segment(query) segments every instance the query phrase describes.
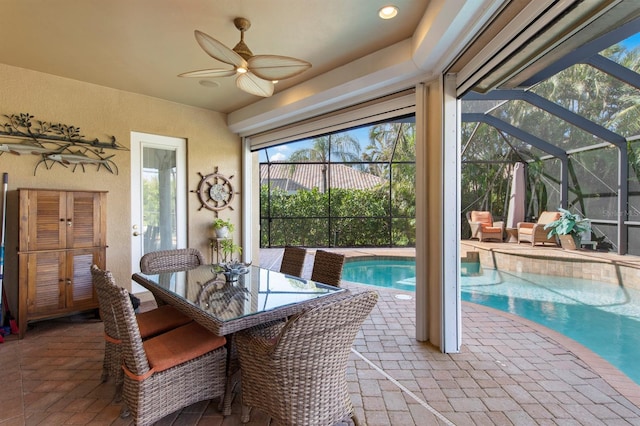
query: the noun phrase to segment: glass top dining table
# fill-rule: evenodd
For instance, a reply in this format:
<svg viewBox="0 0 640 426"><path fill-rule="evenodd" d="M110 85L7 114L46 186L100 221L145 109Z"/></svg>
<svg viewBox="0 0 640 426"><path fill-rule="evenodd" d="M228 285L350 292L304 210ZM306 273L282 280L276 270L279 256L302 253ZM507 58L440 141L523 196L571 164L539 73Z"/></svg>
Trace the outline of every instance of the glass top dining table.
<svg viewBox="0 0 640 426"><path fill-rule="evenodd" d="M251 265L247 273L237 276L235 281L228 282L223 275L218 273L214 265L203 265L190 270L150 275L139 273L133 274L132 279L150 291L156 299L173 306L200 323L214 333L221 336L258 325L286 318L333 297L345 294L347 290Z"/></svg>

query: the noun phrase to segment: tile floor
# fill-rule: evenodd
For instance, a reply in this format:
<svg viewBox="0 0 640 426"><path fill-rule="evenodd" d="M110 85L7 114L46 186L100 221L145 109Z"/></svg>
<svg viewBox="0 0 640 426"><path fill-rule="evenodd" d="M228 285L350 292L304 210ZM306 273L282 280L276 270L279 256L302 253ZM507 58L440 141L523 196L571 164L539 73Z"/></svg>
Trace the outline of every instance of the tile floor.
<svg viewBox="0 0 640 426"><path fill-rule="evenodd" d="M460 354L443 354L431 346L415 340L414 301L395 298L399 291L379 289L380 300L356 339L348 368L349 388L360 422L365 425L601 425L640 425L640 388L590 351L558 334L523 319L476 305L463 303L463 348ZM90 316L80 315L75 317L34 323L23 340L9 339L0 346L0 363L3 389L0 405L0 425L129 425L132 420L119 418L120 405L112 403L114 388L111 383L100 383L103 343L102 324ZM240 405L237 396L231 416L223 418L217 410L215 401L199 403L163 419L159 425L239 425ZM260 412L253 412L250 425L267 425L269 420ZM354 291L364 290L364 286L346 285ZM264 258L263 265L275 261Z"/></svg>

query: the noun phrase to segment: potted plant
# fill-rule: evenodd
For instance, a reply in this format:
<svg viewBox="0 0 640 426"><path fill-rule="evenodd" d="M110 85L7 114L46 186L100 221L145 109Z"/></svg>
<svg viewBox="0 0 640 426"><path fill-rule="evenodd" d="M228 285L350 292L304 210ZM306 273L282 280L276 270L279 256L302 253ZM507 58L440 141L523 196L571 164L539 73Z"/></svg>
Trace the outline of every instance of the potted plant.
<svg viewBox="0 0 640 426"><path fill-rule="evenodd" d="M234 232L234 226L230 219L226 219L216 218L213 222L212 226L214 231L217 238L227 238L230 232Z"/></svg>
<svg viewBox="0 0 640 426"><path fill-rule="evenodd" d="M562 248L575 250L580 247L581 238L581 234L587 230L588 230L588 226L584 225L588 222L588 219L582 217L578 214L574 214L567 210L560 208L558 209L561 214L560 218L545 225L543 229L549 229L548 238L551 238L554 234L559 238Z"/></svg>
<svg viewBox="0 0 640 426"><path fill-rule="evenodd" d="M234 243L232 239L226 239L220 242L220 250L222 254L223 262L228 262L233 260L234 253L237 253L239 256L242 252L242 247Z"/></svg>

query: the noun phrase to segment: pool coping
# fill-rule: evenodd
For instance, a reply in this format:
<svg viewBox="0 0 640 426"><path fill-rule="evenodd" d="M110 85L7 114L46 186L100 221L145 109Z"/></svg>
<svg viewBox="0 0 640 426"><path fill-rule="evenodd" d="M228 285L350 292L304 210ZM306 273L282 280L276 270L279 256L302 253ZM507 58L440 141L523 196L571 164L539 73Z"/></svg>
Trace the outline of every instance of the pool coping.
<svg viewBox="0 0 640 426"><path fill-rule="evenodd" d="M492 313L503 317L526 326L553 340L560 345L572 353L593 370L607 383L636 406L640 407L640 385L636 383L609 362L588 348L576 341L543 325L516 315L483 305L471 302L463 301L462 304L471 304L477 309L479 308Z"/></svg>
<svg viewBox="0 0 640 426"><path fill-rule="evenodd" d="M354 256L345 257L345 263L355 262L356 261L369 260L373 258L377 260L409 260L413 259L415 262L415 256L401 255L394 256L392 255L356 255Z"/></svg>

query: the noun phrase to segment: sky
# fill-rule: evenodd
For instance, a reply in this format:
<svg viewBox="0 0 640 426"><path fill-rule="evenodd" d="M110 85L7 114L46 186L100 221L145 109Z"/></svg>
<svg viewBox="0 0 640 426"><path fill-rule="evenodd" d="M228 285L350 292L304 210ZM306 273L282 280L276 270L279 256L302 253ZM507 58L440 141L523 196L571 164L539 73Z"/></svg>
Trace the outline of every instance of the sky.
<svg viewBox="0 0 640 426"><path fill-rule="evenodd" d="M270 161L282 161L287 160L290 154L294 151L311 147L313 143L313 140L308 140L300 141L269 148L268 150L270 157ZM369 127L362 127L348 132L359 141L363 147L367 145L368 137ZM259 150L259 162L266 162L266 155L265 150Z"/></svg>
<svg viewBox="0 0 640 426"><path fill-rule="evenodd" d="M639 46L640 44L640 33L635 34L635 35L628 38L620 43L622 45L626 48L628 49L632 49Z"/></svg>

